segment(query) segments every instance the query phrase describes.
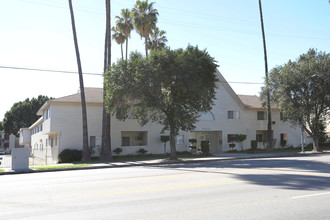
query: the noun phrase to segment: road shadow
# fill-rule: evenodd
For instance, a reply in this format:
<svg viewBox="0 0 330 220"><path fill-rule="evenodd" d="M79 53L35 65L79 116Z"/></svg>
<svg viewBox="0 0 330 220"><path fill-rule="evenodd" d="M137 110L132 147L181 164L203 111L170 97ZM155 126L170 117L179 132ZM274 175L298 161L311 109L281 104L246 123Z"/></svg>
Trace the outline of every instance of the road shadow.
<svg viewBox="0 0 330 220"><path fill-rule="evenodd" d="M236 179L254 184L266 186L274 186L285 189L304 190L315 190L330 189L330 162L315 161L309 160L304 160L292 158L271 158L267 159L246 159L242 160L220 161L197 163L187 163L159 165L153 167L165 169L171 169L184 172L190 172L209 173L223 175L229 175Z"/></svg>

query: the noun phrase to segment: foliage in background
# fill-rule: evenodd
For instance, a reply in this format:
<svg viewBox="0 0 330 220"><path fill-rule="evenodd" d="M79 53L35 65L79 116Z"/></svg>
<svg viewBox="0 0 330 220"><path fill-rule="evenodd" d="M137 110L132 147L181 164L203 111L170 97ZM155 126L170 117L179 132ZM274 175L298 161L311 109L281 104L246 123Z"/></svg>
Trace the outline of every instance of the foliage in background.
<svg viewBox="0 0 330 220"><path fill-rule="evenodd" d="M15 103L14 104L9 111L6 112L5 115L3 123L3 129L6 134L12 134L17 135L20 128L24 128L29 127L38 120L39 116L36 115L37 111L41 108L44 103L50 99L47 96L39 95L38 98L33 98L30 100L29 98L24 101L22 101Z"/></svg>
<svg viewBox="0 0 330 220"><path fill-rule="evenodd" d="M319 151L319 139L322 135L324 126L321 125L329 118L330 110L330 57L329 53L323 52L319 52L311 48L306 54L302 54L295 62L290 60L285 64L272 69L270 73L270 88L272 99L276 106L281 109L283 118L284 121L288 121L293 124L299 126L303 126L304 130L313 138L313 151ZM265 90L264 88L262 96L265 97Z"/></svg>
<svg viewBox="0 0 330 220"><path fill-rule="evenodd" d="M124 120L133 115L142 126L151 121L163 125L163 131L168 130L170 135L171 158L176 160L176 154L175 137L180 130L189 131L195 128L194 124L196 123L201 113L210 111L214 102L218 80L216 73L217 65L212 57L204 50L200 50L196 47L188 46L186 50L182 49L172 50L168 49L152 51L149 57L144 57L138 53L132 53L129 60L124 62L119 61L113 65L110 72L106 75L108 84L107 85L108 95L105 101L107 105L107 109L120 120Z"/></svg>

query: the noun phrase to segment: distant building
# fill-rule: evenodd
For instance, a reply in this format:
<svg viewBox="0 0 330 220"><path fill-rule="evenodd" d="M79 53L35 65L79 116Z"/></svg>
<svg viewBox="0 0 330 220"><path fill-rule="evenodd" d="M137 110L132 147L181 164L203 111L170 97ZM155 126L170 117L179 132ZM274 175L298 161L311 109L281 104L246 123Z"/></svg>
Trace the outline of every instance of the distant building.
<svg viewBox="0 0 330 220"><path fill-rule="evenodd" d="M12 135L7 135L4 133L0 132L0 152L11 153L12 148L14 148L16 144L16 136L11 134Z"/></svg>

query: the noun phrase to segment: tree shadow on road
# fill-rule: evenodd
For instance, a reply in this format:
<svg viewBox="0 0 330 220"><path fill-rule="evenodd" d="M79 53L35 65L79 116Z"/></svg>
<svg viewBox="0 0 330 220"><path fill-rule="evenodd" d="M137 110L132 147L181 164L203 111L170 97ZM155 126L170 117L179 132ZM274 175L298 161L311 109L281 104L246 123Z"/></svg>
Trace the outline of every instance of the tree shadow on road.
<svg viewBox="0 0 330 220"><path fill-rule="evenodd" d="M175 169L176 171L189 172L196 172L208 174L230 175L231 177L254 184L266 186L273 186L286 189L301 190L315 190L330 189L330 163L320 161L302 160L291 158L277 158L275 159L255 159L241 160L219 161L199 163L163 165L159 165L154 167L166 169Z"/></svg>

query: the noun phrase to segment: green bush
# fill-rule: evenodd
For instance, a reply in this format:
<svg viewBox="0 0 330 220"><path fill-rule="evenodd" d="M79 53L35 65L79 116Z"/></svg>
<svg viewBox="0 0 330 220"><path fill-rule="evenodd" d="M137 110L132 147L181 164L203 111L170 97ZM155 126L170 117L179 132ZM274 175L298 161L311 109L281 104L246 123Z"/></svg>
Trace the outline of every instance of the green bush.
<svg viewBox="0 0 330 220"><path fill-rule="evenodd" d="M114 149L113 152L117 155L119 155L123 150L122 149L118 147L119 148Z"/></svg>
<svg viewBox="0 0 330 220"><path fill-rule="evenodd" d="M229 146L231 149L232 151L235 147L235 143L230 143Z"/></svg>
<svg viewBox="0 0 330 220"><path fill-rule="evenodd" d="M251 140L251 151L254 152L257 150L257 141L255 140Z"/></svg>
<svg viewBox="0 0 330 220"><path fill-rule="evenodd" d="M201 149L203 153L203 154L208 155L209 155L209 141L201 141Z"/></svg>
<svg viewBox="0 0 330 220"><path fill-rule="evenodd" d="M169 141L169 136L167 135L162 135L160 136L161 142L165 143Z"/></svg>
<svg viewBox="0 0 330 220"><path fill-rule="evenodd" d="M148 151L142 148L141 148L136 152L141 155L145 155Z"/></svg>
<svg viewBox="0 0 330 220"><path fill-rule="evenodd" d="M69 163L74 162L81 161L82 155L82 150L78 150L66 149L59 154L58 159L59 163Z"/></svg>

